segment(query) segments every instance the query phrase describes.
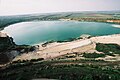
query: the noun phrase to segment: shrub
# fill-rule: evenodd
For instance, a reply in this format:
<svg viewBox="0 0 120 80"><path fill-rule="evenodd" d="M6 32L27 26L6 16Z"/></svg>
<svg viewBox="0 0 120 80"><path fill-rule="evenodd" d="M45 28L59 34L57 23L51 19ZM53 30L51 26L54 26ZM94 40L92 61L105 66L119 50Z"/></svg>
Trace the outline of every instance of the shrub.
<svg viewBox="0 0 120 80"><path fill-rule="evenodd" d="M83 57L88 58L94 58L105 57L105 54L92 53L85 53L84 52Z"/></svg>
<svg viewBox="0 0 120 80"><path fill-rule="evenodd" d="M96 46L96 50L100 52L103 52L107 54L120 54L120 46L116 44L107 44L97 43Z"/></svg>

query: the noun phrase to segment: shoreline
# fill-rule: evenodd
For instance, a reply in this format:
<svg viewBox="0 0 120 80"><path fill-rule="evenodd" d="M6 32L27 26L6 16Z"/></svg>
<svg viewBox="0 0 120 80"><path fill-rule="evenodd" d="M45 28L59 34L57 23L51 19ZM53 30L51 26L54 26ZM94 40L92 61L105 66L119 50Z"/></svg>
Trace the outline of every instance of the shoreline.
<svg viewBox="0 0 120 80"><path fill-rule="evenodd" d="M112 25L113 27L120 28L120 25L114 25L116 24Z"/></svg>
<svg viewBox="0 0 120 80"><path fill-rule="evenodd" d="M60 42L55 42L48 44L44 47L43 48L42 44L39 44L35 45L36 49L35 51L29 52L25 52L21 54L16 56L12 61L14 62L15 61L22 60L20 61L25 60L38 59L43 58L45 60L50 60L60 56L65 55L69 53L72 53L77 52L81 54L82 53L93 53L95 52L100 53L95 49L96 47L96 43L111 44L116 44L120 45L120 34L113 34L113 35L97 36L89 38L79 39L68 42L64 42L58 43Z"/></svg>
<svg viewBox="0 0 120 80"><path fill-rule="evenodd" d="M49 40L49 41L44 41L44 42L41 42L41 44L47 43L48 42L49 43L49 41L54 41L54 42L69 42L69 39L63 40L60 41L58 40L59 41ZM87 22L87 21L71 20L71 19L60 19L56 21L77 21L77 22ZM120 25L114 24L112 25L112 27L120 28ZM34 46L34 45L39 45L39 43L35 43L35 44L28 44L28 45L31 45ZM6 33L2 29L1 32ZM75 40L77 39L77 37L76 38L73 38ZM100 22L100 23L104 23L104 22ZM31 22L31 21L28 21L28 22ZM20 22L20 23L23 23L23 22ZM16 23L16 24L19 24L19 23ZM90 22L92 22L91 20ZM110 23L108 23L109 25ZM97 36L99 36L98 34ZM101 35L104 36L104 35ZM105 22L105 23L107 23ZM73 41L71 40L71 41ZM36 20L35 21L36 21ZM38 20L37 20L38 21ZM34 22L34 21L33 21ZM99 22L98 22L99 23ZM14 24L13 24L14 25ZM8 27L8 26L7 27ZM6 28L6 27L5 28ZM8 35L8 34L7 35ZM89 34L88 34L89 35ZM111 34L110 35L111 35ZM10 35L9 35L10 36ZM79 37L78 38L79 38Z"/></svg>
<svg viewBox="0 0 120 80"><path fill-rule="evenodd" d="M52 59L58 57L62 55L64 55L68 53L79 52L79 53L90 52L96 52L95 47L96 47L96 43L100 43L111 44L116 44L120 45L120 34L115 34L111 35L101 36L92 37L88 39L87 38L85 39L80 39L69 42L65 42L59 43L55 42L51 43L44 47L43 48L41 44L39 44L39 46L38 50L34 52L26 53L16 57L13 61L22 60L29 60L33 59L44 58L46 60Z"/></svg>
<svg viewBox="0 0 120 80"><path fill-rule="evenodd" d="M109 20L98 21L90 20L83 20L85 19L81 20L83 19L78 20L80 19L76 19L66 18L67 19L62 18L58 20L63 21L71 21L84 22L94 22L103 23L107 23L116 25L120 25L120 19L119 21Z"/></svg>
<svg viewBox="0 0 120 80"><path fill-rule="evenodd" d="M47 42L46 46L41 46L45 43L41 43L34 45L38 48L35 51L31 52L25 53L21 55L16 56L15 60L14 58L13 61L20 60L29 60L33 59L44 58L45 60L52 59L59 56L64 55L68 53L78 52L81 53L88 52L92 52L90 51L94 52L96 51L95 49L96 43L100 43L111 44L109 43L113 44L117 44L120 45L120 34L112 34L112 35L96 36L90 36L90 35L86 37L83 36L82 39L80 36L78 39L78 37L71 40L63 41L56 41L50 42L52 43Z"/></svg>

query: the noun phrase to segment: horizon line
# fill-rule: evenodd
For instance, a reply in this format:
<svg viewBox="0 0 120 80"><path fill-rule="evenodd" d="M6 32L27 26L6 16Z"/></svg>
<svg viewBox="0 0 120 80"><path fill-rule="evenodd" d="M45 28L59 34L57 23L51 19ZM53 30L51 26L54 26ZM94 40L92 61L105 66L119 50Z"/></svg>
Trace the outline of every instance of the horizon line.
<svg viewBox="0 0 120 80"><path fill-rule="evenodd" d="M38 15L42 14L40 15L45 14L52 14L65 13L71 13L84 12L106 12L115 11L120 12L120 10L95 10L97 11L93 10L95 11L91 10L87 10L83 11L65 11L61 12L63 11L58 12L54 11L56 12L42 12L44 13L37 12L33 13L35 12L31 13L27 13L19 14L12 14L8 15L10 14L6 15L0 15L0 17L5 16L22 16L29 15L40 14Z"/></svg>

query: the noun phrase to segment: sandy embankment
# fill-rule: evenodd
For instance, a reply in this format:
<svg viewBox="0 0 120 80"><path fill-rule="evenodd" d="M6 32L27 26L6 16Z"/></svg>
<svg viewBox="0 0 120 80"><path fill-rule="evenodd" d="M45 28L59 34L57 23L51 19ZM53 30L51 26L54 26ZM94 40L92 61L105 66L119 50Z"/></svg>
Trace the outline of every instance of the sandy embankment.
<svg viewBox="0 0 120 80"><path fill-rule="evenodd" d="M25 54L22 54L22 55L15 58L14 60L18 60L19 59L23 60L28 59L28 60L33 59L41 58L48 59L54 58L59 56L62 55L73 52L80 52L80 53L92 51L96 51L95 48L96 44L94 43L110 43L119 44L120 46L120 34L115 34L117 35L113 35L103 36L93 37L89 39L85 39L73 41L71 42L57 43L53 43L49 44L45 47L42 47L41 44L38 51Z"/></svg>
<svg viewBox="0 0 120 80"><path fill-rule="evenodd" d="M94 37L90 38L90 40L96 43L105 43L108 44L106 43L110 44L108 43L119 44L120 46L120 34L113 34L115 35L102 36Z"/></svg>

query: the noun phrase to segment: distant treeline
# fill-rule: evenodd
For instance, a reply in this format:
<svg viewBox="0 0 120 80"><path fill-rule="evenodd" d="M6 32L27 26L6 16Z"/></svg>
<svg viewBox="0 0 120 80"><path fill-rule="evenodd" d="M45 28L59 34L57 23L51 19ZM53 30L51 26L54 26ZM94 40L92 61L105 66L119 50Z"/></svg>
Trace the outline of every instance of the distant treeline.
<svg viewBox="0 0 120 80"><path fill-rule="evenodd" d="M74 12L60 13L56 13L52 14L54 13L48 14L38 14L24 15L7 16L0 16L0 27L1 29L9 25L21 22L27 21L42 20L42 21L47 20L47 21L50 20L55 20L64 19L68 19L68 18L72 20L84 21L88 21L103 22L107 22L104 20L120 20L120 14L117 12L109 12L105 11L107 12Z"/></svg>

